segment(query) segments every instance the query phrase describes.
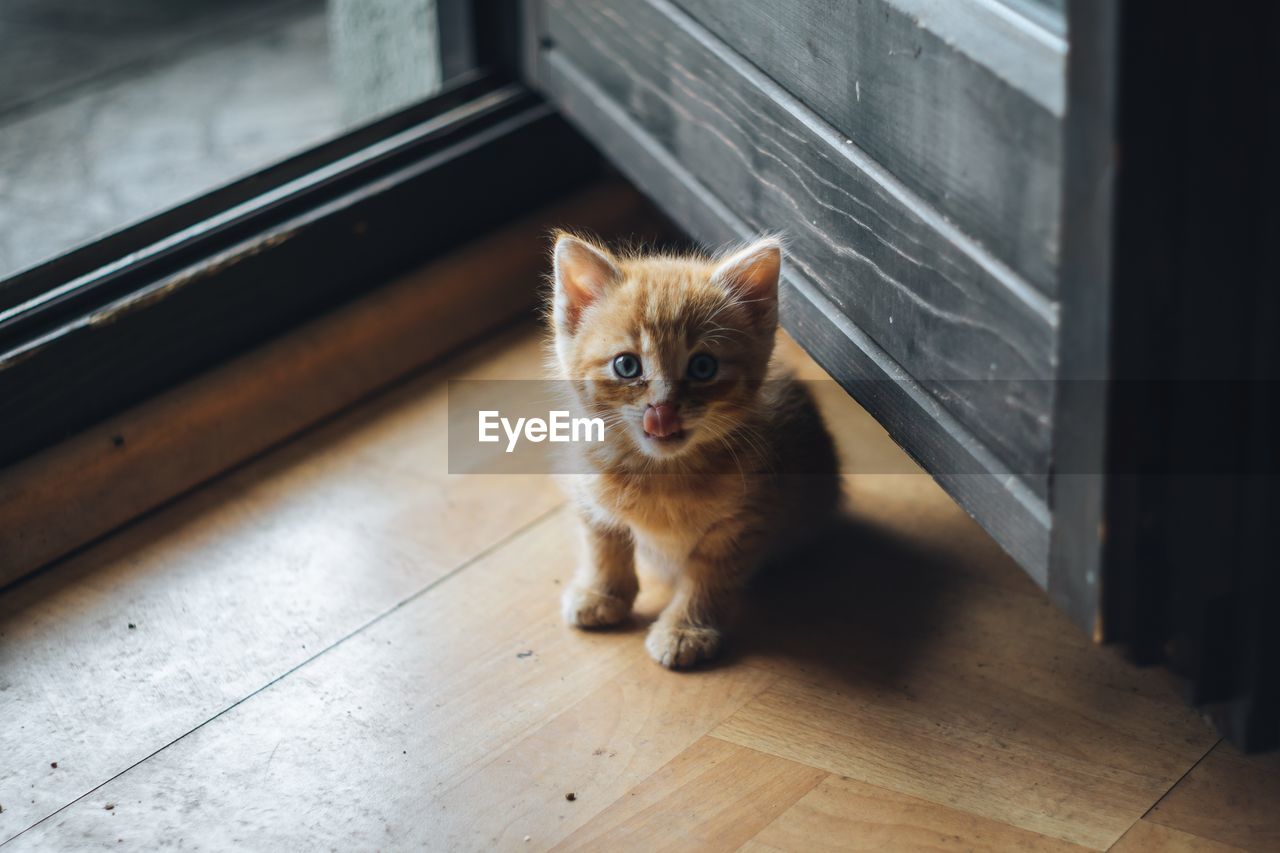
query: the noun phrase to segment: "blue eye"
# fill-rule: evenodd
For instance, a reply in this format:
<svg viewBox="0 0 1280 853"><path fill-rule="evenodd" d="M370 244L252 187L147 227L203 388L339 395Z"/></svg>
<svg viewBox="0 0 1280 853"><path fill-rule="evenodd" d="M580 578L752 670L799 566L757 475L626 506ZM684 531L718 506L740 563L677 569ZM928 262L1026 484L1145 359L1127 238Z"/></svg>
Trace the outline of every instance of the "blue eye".
<svg viewBox="0 0 1280 853"><path fill-rule="evenodd" d="M712 356L705 353L700 353L693 356L688 363L687 372L688 377L697 381L706 381L711 379L716 375L718 368L718 361Z"/></svg>
<svg viewBox="0 0 1280 853"><path fill-rule="evenodd" d="M641 372L641 364L640 360L637 356L630 354L620 354L614 358L612 365L615 373L618 377L625 379L632 379L638 377Z"/></svg>

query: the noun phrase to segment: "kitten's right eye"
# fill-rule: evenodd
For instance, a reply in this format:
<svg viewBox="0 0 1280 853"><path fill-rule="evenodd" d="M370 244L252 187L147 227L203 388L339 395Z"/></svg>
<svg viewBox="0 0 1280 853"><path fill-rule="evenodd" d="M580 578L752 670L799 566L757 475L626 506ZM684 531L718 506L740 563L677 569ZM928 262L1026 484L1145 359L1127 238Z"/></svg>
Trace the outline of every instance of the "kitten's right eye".
<svg viewBox="0 0 1280 853"><path fill-rule="evenodd" d="M612 364L614 372L619 378L628 379L633 379L639 376L641 372L641 364L640 360L637 356L630 354L620 354L614 359Z"/></svg>

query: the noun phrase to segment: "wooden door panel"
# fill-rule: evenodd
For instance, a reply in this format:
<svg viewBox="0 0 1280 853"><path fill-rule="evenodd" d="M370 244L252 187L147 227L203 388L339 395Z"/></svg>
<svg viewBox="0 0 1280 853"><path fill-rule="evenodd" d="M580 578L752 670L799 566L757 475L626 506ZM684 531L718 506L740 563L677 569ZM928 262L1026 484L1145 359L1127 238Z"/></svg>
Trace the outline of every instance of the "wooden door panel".
<svg viewBox="0 0 1280 853"><path fill-rule="evenodd" d="M1061 123L1064 100L1065 40L992 3L969 0L862 0L676 0L677 5L848 138L920 197L1038 289L1049 294L1056 292L1060 209Z"/></svg>
<svg viewBox="0 0 1280 853"><path fill-rule="evenodd" d="M1004 470L1041 499L1046 495L1056 315L1052 302L1009 270L871 159L677 8L664 2L548 0L542 10L540 83L561 106L583 85L625 113L632 123L685 168L753 231L783 229L789 241L791 265L929 395L940 410L991 452Z"/></svg>

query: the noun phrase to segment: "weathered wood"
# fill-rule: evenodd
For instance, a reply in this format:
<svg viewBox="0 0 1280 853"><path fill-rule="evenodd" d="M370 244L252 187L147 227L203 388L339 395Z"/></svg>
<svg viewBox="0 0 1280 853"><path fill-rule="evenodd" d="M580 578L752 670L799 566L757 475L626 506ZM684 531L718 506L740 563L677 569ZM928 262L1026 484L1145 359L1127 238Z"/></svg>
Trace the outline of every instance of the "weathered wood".
<svg viewBox="0 0 1280 853"><path fill-rule="evenodd" d="M540 83L562 107L585 84L594 87L596 98L613 102L752 230L783 229L789 241L792 264L836 307L1012 471L1041 495L1046 487L1056 310L1049 300L983 250L854 147L830 135L827 125L665 0L589 3L551 0L542 14L552 46L542 52L559 63Z"/></svg>
<svg viewBox="0 0 1280 853"><path fill-rule="evenodd" d="M970 0L865 0L675 0L689 14L822 117L916 193L1040 289L1053 294L1057 286L1060 154L1064 42L1029 25L995 4Z"/></svg>
<svg viewBox="0 0 1280 853"><path fill-rule="evenodd" d="M1103 522L1105 478L1106 380L1109 374L1110 297L1112 284L1110 272L1114 164L1115 52L1115 13L1111 5L1085 1L1072 5L1072 25L1078 36L1068 71L1069 107L1065 127L1064 199L1061 322L1058 360L1061 382L1056 383L1054 458L1057 474L1052 481L1050 501L1054 514L1048 589L1055 602L1083 628L1101 640L1103 629L1100 618L1102 544L1106 534Z"/></svg>
<svg viewBox="0 0 1280 853"><path fill-rule="evenodd" d="M839 382L886 428L892 437L947 489L966 511L973 515L1041 586L1047 582L1049 515L1046 504L908 375L869 336L848 319L793 265L783 272L782 323ZM694 237L711 245L743 239L752 229L695 178L678 160L561 56L554 52L544 57L539 73L567 117L603 148L626 175L662 204L664 210Z"/></svg>

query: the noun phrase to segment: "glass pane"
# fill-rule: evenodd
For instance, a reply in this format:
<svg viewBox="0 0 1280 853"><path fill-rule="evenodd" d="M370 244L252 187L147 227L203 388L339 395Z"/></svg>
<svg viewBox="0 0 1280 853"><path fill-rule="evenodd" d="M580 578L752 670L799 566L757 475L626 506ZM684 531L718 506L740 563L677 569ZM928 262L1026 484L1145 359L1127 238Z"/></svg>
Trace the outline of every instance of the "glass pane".
<svg viewBox="0 0 1280 853"><path fill-rule="evenodd" d="M51 0L0 0L0 279L274 163L352 127L425 98L438 90L442 78L435 0Z"/></svg>

